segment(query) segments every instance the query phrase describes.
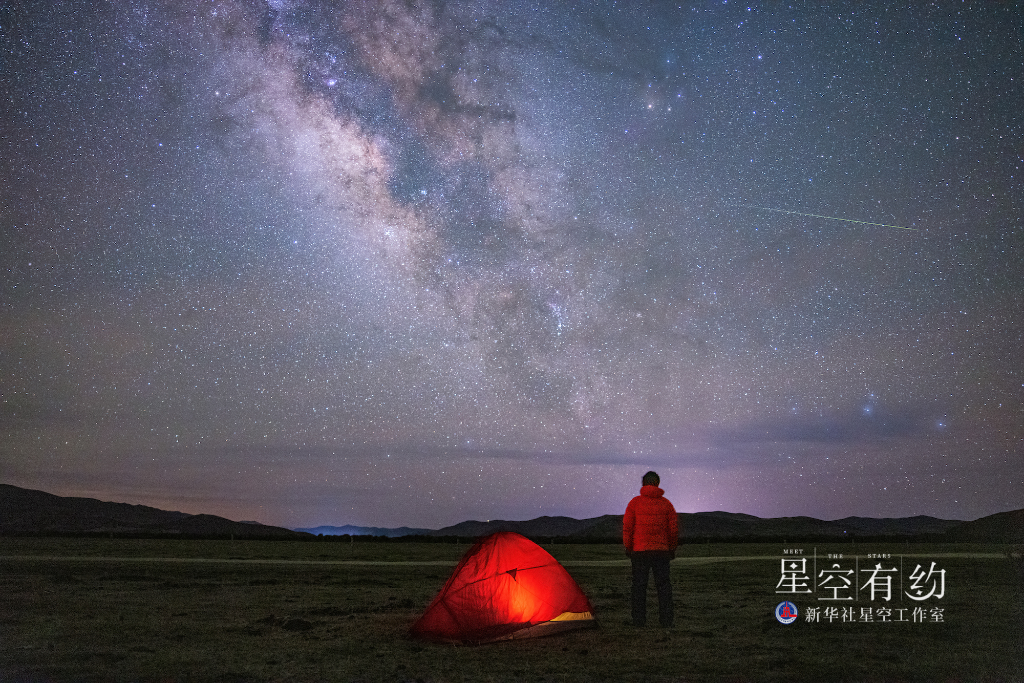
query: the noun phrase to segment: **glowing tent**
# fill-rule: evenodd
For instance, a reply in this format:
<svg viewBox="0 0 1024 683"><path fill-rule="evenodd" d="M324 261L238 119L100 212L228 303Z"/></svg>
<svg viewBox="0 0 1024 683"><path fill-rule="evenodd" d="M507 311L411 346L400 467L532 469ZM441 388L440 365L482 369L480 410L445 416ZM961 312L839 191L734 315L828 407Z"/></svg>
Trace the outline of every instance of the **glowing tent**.
<svg viewBox="0 0 1024 683"><path fill-rule="evenodd" d="M477 541L463 557L444 587L411 629L412 636L433 640L456 642L479 642L539 636L570 629L596 625L590 603L580 588L568 573L549 553L522 535L510 532L498 532Z"/></svg>

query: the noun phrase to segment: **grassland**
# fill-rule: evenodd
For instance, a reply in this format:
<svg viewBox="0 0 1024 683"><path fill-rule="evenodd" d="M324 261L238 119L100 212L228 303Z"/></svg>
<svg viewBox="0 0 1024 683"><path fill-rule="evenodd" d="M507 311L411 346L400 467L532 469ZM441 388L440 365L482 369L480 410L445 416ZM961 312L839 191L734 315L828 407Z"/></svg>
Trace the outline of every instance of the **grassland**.
<svg viewBox="0 0 1024 683"><path fill-rule="evenodd" d="M684 545L673 567L677 621L675 629L634 629L629 623L629 566L617 545L545 545L568 568L594 604L601 627L544 638L473 647L440 645L409 640L406 630L439 589L468 545L445 544L57 539L0 539L0 681L271 681L760 681L1024 681L1024 614L1020 576L1001 547L972 545L816 546L819 559L828 553L905 555L905 562L934 559L946 572L946 597L929 604L942 606L944 621L933 623L810 623L803 618L786 627L773 617L782 546L774 544ZM812 603L794 598L801 610Z"/></svg>

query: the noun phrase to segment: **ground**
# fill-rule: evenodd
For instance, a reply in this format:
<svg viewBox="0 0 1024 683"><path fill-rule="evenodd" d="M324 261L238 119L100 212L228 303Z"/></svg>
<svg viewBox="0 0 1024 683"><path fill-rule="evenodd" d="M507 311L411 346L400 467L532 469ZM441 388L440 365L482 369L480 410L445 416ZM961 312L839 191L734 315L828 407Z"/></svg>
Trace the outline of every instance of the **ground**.
<svg viewBox="0 0 1024 683"><path fill-rule="evenodd" d="M905 622L844 622L840 616L807 621L808 608L824 609L828 603L776 593L784 547L776 544L696 544L683 546L673 568L677 622L674 629L634 629L629 623L629 566L616 545L545 545L572 573L593 603L600 627L537 639L472 646L441 645L410 640L407 629L444 583L467 544L127 540L121 539L0 539L0 679L31 681L273 681L700 681L705 680L1024 681L1024 613L1020 573L1004 547L975 545L799 545L822 569L829 553L857 559L861 570L874 554L903 560L905 578L917 564L945 569L945 596L929 600L923 621L910 621L915 602L858 600L856 607L904 609ZM783 626L774 616L775 605L788 596L802 612L795 623ZM942 608L940 622L930 608ZM652 589L650 609L657 610Z"/></svg>

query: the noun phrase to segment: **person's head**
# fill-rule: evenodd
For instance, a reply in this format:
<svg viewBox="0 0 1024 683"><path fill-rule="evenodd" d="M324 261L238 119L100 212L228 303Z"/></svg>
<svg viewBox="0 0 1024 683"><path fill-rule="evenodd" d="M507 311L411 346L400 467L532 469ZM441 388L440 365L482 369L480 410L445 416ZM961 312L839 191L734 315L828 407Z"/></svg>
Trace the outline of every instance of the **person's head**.
<svg viewBox="0 0 1024 683"><path fill-rule="evenodd" d="M642 485L646 486L647 485L658 486L660 483L660 478L658 474L654 471L650 471L643 475L642 480Z"/></svg>

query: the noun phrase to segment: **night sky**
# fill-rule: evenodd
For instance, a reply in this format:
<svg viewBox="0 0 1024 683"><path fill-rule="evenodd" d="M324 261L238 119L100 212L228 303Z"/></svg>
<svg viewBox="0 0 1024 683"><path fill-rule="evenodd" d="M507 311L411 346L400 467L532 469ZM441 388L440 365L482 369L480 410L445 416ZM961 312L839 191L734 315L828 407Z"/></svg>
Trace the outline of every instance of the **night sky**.
<svg viewBox="0 0 1024 683"><path fill-rule="evenodd" d="M466 520L621 514L644 472L654 468L679 512L722 510L763 516L933 516L967 520L1024 506L1024 67L1024 19L1013 3L792 3L500 2L131 1L3 3L0 13L0 481L29 488L294 527L321 524L438 527Z"/></svg>

